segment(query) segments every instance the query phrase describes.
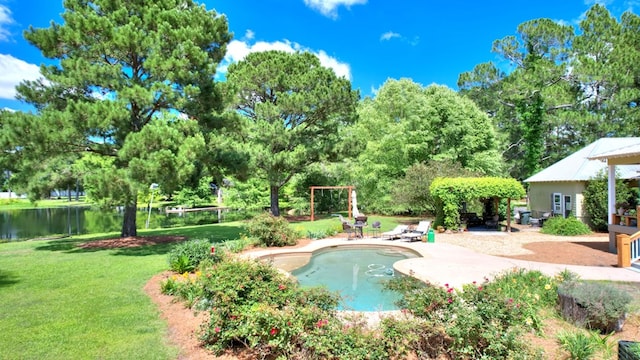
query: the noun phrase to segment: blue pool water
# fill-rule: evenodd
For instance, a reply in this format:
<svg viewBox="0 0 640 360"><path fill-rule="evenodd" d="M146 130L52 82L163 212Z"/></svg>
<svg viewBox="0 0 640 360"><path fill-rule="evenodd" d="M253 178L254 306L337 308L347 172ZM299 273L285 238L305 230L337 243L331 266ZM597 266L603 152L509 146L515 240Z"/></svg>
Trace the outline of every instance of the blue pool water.
<svg viewBox="0 0 640 360"><path fill-rule="evenodd" d="M360 248L348 247L336 247L315 252L308 264L291 272L302 286L325 286L330 290L339 292L343 299L343 303L339 309L344 310L369 311L385 311L398 309L394 302L399 299L399 294L394 292L383 289L382 283L400 274L394 274L393 263L403 259L419 257L416 253L409 250L395 247L375 248L364 246Z"/></svg>

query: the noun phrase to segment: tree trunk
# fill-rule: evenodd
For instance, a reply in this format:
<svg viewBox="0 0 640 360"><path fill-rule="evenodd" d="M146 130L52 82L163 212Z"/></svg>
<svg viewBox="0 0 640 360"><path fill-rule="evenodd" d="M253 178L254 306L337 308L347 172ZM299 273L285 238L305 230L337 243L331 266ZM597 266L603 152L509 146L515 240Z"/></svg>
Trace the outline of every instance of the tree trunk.
<svg viewBox="0 0 640 360"><path fill-rule="evenodd" d="M129 204L125 206L123 224L121 233L121 237L137 236L136 219L137 208L137 204L134 202L133 204Z"/></svg>
<svg viewBox="0 0 640 360"><path fill-rule="evenodd" d="M273 216L280 216L279 205L279 187L277 186L272 185L270 188L271 211L271 212Z"/></svg>

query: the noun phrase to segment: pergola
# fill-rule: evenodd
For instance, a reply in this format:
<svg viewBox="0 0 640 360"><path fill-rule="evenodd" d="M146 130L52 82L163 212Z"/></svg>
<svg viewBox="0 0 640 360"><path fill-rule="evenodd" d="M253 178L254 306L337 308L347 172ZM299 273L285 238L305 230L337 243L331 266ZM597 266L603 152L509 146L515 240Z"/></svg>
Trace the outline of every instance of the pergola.
<svg viewBox="0 0 640 360"><path fill-rule="evenodd" d="M314 194L315 190L324 189L348 189L348 217L351 218L352 216L352 191L355 186L311 186L310 189L311 215L311 221L314 221Z"/></svg>
<svg viewBox="0 0 640 360"><path fill-rule="evenodd" d="M517 180L509 178L485 177L479 178L436 178L432 183L430 187L430 194L441 201L444 218L444 226L449 227L458 224L460 214L458 210L459 204L470 199L491 199L495 208L498 206L499 199L503 198L507 199L507 212L506 216L507 224L507 232L511 232L511 198L523 198L526 194L523 187Z"/></svg>

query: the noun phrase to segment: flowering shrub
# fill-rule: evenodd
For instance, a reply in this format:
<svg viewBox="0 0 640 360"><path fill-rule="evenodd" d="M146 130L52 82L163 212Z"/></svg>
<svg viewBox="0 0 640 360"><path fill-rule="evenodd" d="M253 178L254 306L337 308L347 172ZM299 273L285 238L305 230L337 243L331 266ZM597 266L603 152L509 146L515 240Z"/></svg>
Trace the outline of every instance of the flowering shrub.
<svg viewBox="0 0 640 360"><path fill-rule="evenodd" d="M556 285L561 279L544 276L539 272L516 269L478 283L465 284L460 290L449 285L439 286L423 283L411 277L398 277L388 283L388 288L402 293L402 315L394 318L383 318L377 330L371 331L362 321L346 319L335 310L340 300L339 296L322 288L301 289L292 279L268 264L224 255L217 261L202 261L199 272L174 276L162 284L163 292L173 294L186 301L187 305L210 312L209 320L202 328L201 338L204 344L217 353L240 347L248 349L250 358L333 359L365 359L438 358L471 359L542 359L541 355L528 348L521 335L526 331L539 328L538 312L555 304Z"/></svg>
<svg viewBox="0 0 640 360"><path fill-rule="evenodd" d="M425 321L428 326L413 326L414 331L419 331L419 334L409 333L403 346L416 353L424 353L426 357L436 357L435 353L439 351L453 358L482 358L501 359L534 356L521 339L521 334L527 329L539 329L541 325L538 313L541 308L555 305L557 281L541 274L540 272L516 269L494 277L493 282L486 279L481 283L476 282L464 285L459 291L448 284L441 286L430 284L424 285L415 279L407 277L392 280L386 287L402 292L403 297L399 305L406 308L407 312ZM387 331L402 326L387 321L387 326L392 325Z"/></svg>
<svg viewBox="0 0 640 360"><path fill-rule="evenodd" d="M272 246L280 246L295 245L300 235L293 229L289 225L288 221L281 217L276 217L267 213L263 213L250 220L246 227L247 236L257 239L261 245L269 247Z"/></svg>

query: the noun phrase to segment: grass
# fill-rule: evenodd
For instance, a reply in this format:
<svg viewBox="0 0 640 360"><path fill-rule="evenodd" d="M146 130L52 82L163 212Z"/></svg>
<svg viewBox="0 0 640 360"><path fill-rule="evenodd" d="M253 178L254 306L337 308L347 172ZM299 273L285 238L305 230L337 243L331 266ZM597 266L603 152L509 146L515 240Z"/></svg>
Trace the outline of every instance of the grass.
<svg viewBox="0 0 640 360"><path fill-rule="evenodd" d="M314 222L307 221L292 221L291 223L297 230L301 230L304 234L307 231L316 231L325 230L331 227L336 226L340 227L340 223L338 217L326 215L317 216ZM392 229L397 225L401 223L413 223L417 224L423 218L416 218L392 216L381 216L376 215L372 216L368 216L367 222L369 226L376 221L380 221L381 225L381 231L388 231ZM341 214L346 217L346 212Z"/></svg>
<svg viewBox="0 0 640 360"><path fill-rule="evenodd" d="M20 209L41 208L53 208L57 207L80 206L89 206L90 204L86 203L83 198L80 198L80 201L75 201L74 197L70 203L67 198L57 199L46 199L40 200L35 203L31 202L27 199L0 199L0 210Z"/></svg>
<svg viewBox="0 0 640 360"><path fill-rule="evenodd" d="M131 249L87 250L76 247L82 242L118 236L115 234L97 234L50 241L30 241L0 244L0 293L2 297L0 304L0 333L11 336L0 337L1 359L85 359L90 358L113 359L176 359L177 349L165 343L166 323L159 318L156 307L142 290L149 278L169 268L166 255L172 245L166 244ZM185 235L192 238L202 237L217 242L237 238L241 230L240 222L142 232L141 235Z"/></svg>
<svg viewBox="0 0 640 360"><path fill-rule="evenodd" d="M173 245L165 244L136 248L100 250L78 248L79 244L88 241L117 237L118 233L102 233L55 240L14 242L0 244L0 333L11 335L0 337L1 359L85 359L90 358L113 359L176 359L177 349L165 343L166 323L159 319L156 307L144 292L143 287L151 277L167 269L167 254ZM239 238L242 231L241 222L140 231L139 235L181 235L190 238L207 238L216 243ZM335 218L327 218L312 222L300 222L293 225L305 231L330 227L339 221ZM394 227L401 218L370 217L369 222L380 220L384 229Z"/></svg>

